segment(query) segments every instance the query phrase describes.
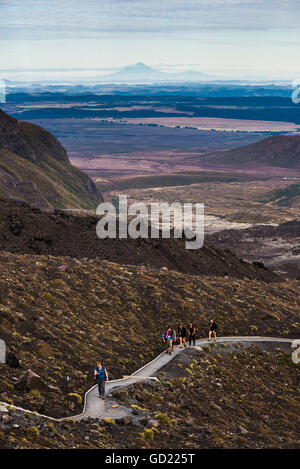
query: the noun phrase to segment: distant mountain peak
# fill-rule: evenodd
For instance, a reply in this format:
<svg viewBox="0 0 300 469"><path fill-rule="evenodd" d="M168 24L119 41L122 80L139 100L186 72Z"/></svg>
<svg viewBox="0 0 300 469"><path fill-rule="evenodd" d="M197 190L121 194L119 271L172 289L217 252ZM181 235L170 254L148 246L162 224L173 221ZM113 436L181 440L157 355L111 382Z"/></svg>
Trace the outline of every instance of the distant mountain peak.
<svg viewBox="0 0 300 469"><path fill-rule="evenodd" d="M142 62L137 62L137 63L125 66L124 68L123 66L123 69L132 68L136 68L149 69L153 70L154 69L150 66Z"/></svg>
<svg viewBox="0 0 300 469"><path fill-rule="evenodd" d="M155 76L159 75L159 76L163 73L141 62L138 62L138 63L131 65L126 66L119 71L113 74L113 75L117 76L124 76L128 74L136 75L146 77L155 75Z"/></svg>
<svg viewBox="0 0 300 469"><path fill-rule="evenodd" d="M172 73L168 73L160 71L142 62L138 62L134 64L126 66L117 72L103 76L103 81L107 81L112 82L117 81L132 82L130 81L153 82L157 81L164 82L178 82L199 81L211 78L207 75L198 71L188 71Z"/></svg>

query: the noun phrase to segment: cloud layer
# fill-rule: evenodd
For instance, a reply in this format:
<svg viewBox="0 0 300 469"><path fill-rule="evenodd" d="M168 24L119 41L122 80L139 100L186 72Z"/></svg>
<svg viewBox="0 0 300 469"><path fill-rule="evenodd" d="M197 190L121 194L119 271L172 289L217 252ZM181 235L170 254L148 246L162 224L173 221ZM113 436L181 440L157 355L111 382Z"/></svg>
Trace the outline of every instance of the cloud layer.
<svg viewBox="0 0 300 469"><path fill-rule="evenodd" d="M299 30L300 24L299 4L298 0L252 0L124 0L21 0L5 0L0 2L1 24L0 31L2 36L16 38L21 37L29 39L78 36L89 37L99 36L103 33L119 34L124 33L141 33L145 32L158 34L191 33L215 30Z"/></svg>

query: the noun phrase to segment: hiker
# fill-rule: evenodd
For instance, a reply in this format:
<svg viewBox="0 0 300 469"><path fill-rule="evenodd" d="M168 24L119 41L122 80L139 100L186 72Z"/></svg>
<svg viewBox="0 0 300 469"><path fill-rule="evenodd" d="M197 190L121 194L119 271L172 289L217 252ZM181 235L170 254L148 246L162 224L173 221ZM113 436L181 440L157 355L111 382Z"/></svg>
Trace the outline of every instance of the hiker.
<svg viewBox="0 0 300 469"><path fill-rule="evenodd" d="M184 347L182 346L186 347L186 330L183 326L183 324L180 324L178 328L178 334L180 342L180 348Z"/></svg>
<svg viewBox="0 0 300 469"><path fill-rule="evenodd" d="M167 352L170 356L171 355L173 348L173 329L172 331L171 327L168 327L166 331L163 334L163 342L167 344Z"/></svg>
<svg viewBox="0 0 300 469"><path fill-rule="evenodd" d="M212 332L214 335L214 339L216 342L217 338L216 333L217 327L216 323L211 319L209 325L209 341L211 340Z"/></svg>
<svg viewBox="0 0 300 469"><path fill-rule="evenodd" d="M172 342L172 349L173 351L176 343L177 337L175 329L172 329L172 337L173 335Z"/></svg>
<svg viewBox="0 0 300 469"><path fill-rule="evenodd" d="M190 322L188 329L189 346L191 346L191 342L193 342L193 346L195 346L195 341L196 329L192 322Z"/></svg>
<svg viewBox="0 0 300 469"><path fill-rule="evenodd" d="M96 379L96 383L98 384L99 396L100 398L105 399L105 382L109 380L107 371L105 366L100 363L102 362L97 362L97 366L94 369L94 375Z"/></svg>

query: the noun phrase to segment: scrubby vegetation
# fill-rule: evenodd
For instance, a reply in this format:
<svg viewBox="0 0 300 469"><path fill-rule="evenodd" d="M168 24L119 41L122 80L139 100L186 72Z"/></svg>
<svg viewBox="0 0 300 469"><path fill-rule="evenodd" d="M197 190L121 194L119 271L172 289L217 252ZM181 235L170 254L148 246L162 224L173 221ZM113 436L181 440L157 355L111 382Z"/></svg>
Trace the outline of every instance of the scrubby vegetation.
<svg viewBox="0 0 300 469"><path fill-rule="evenodd" d="M228 183L241 180L248 181L252 179L250 175L244 174L240 175L227 173L204 171L203 172L197 171L191 172L182 172L178 174L174 173L170 174L158 174L149 176L129 177L114 177L107 179L99 178L95 178L95 183L101 192L116 191L121 191L133 189L159 188L177 186L184 186L198 183L217 182L228 182Z"/></svg>
<svg viewBox="0 0 300 469"><path fill-rule="evenodd" d="M4 420L0 421L0 448L166 448L198 449L209 448L300 448L299 435L300 425L298 416L299 400L298 390L299 368L291 362L291 357L284 348L276 348L276 344L265 348L262 343L259 347L239 345L224 347L218 344L203 351L189 350L179 355L158 376L160 381L137 384L130 386L125 393L119 390L113 392L114 399L120 399L121 404L133 408L134 417L126 421L110 419L98 420L53 422L33 415L11 410Z"/></svg>
<svg viewBox="0 0 300 469"><path fill-rule="evenodd" d="M219 277L191 276L172 271L121 265L113 263L46 256L19 255L2 252L0 256L0 318L1 336L6 342L9 351L19 359L21 368L13 368L7 364L0 365L1 385L1 400L55 416L77 413L81 409L83 393L93 384L92 368L99 357L108 367L111 378L118 378L131 373L152 359L162 350L161 333L168 323L175 326L180 322L195 321L198 337L206 336L209 317L214 317L219 327L219 335L268 335L288 337L296 336L299 326L299 282L281 283L271 283ZM42 387L40 393L19 391L15 387L16 379L28 368L38 374L50 387L46 393Z"/></svg>
<svg viewBox="0 0 300 469"><path fill-rule="evenodd" d="M138 402L144 409L141 413L148 421L147 427L154 427L143 431L130 444L150 448L296 448L300 446L299 434L300 424L298 416L299 400L298 386L299 368L292 363L290 355L279 349L268 351L253 346L247 347L240 345L234 352L225 350L220 343L214 350L210 348L204 352L185 352L189 357L189 365L181 353L166 369L167 373L159 373L160 383L137 384L127 389L129 396L123 398L122 403ZM177 367L183 363L184 367Z"/></svg>
<svg viewBox="0 0 300 469"><path fill-rule="evenodd" d="M0 449L39 449L43 448L52 449L84 448L89 449L109 449L114 447L114 442L109 430L110 425L103 421L83 421L79 423L71 420L61 423L49 421L31 414L24 415L21 411L11 411L4 422L0 423Z"/></svg>
<svg viewBox="0 0 300 469"><path fill-rule="evenodd" d="M200 250L186 250L185 239L177 239L173 237L166 239L161 238L155 239L151 238L150 233L148 238L129 239L99 239L96 234L96 226L99 220L96 216L75 216L63 211L58 211L50 214L31 207L27 204L4 200L0 199L0 250L23 254L38 254L90 259L103 260L125 264L144 265L157 268L163 267L189 274L200 275L243 277L267 281L279 281L283 278L264 268L244 262L228 250L221 250L206 243Z"/></svg>
<svg viewBox="0 0 300 469"><path fill-rule="evenodd" d="M285 207L288 206L292 206L294 202L298 201L300 194L300 183L292 184L285 188L279 189L274 190L274 191L264 195L265 196L257 201L263 203L275 202L277 205Z"/></svg>
<svg viewBox="0 0 300 469"><path fill-rule="evenodd" d="M42 128L38 126L11 118L0 110L0 162L1 168L0 197L12 198L28 202L33 205L43 209L60 208L84 208L91 209L96 207L102 197L88 176L70 164L65 150L53 135Z"/></svg>

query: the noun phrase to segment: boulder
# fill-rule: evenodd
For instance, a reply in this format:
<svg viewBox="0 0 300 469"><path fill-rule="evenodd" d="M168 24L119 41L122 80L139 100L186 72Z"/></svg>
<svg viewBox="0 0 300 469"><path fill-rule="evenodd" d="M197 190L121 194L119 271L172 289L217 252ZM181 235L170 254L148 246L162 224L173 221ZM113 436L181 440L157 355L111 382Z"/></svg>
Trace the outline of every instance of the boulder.
<svg viewBox="0 0 300 469"><path fill-rule="evenodd" d="M22 391L27 390L25 391L35 390L33 389L40 391L40 392L44 392L48 391L48 386L44 382L40 376L31 370L29 368L24 374L23 373L17 382L16 381L15 387L17 390Z"/></svg>
<svg viewBox="0 0 300 469"><path fill-rule="evenodd" d="M6 364L12 368L19 368L20 366L19 360L18 359L14 353L10 351L6 353Z"/></svg>
<svg viewBox="0 0 300 469"><path fill-rule="evenodd" d="M192 417L187 417L186 420L186 424L190 425L194 425L195 423L195 419Z"/></svg>
<svg viewBox="0 0 300 469"><path fill-rule="evenodd" d="M118 424L123 425L127 425L131 424L133 420L132 416L128 415L129 416L123 416L125 417L115 419L115 422Z"/></svg>
<svg viewBox="0 0 300 469"><path fill-rule="evenodd" d="M128 415L126 416L124 416L123 419L124 425L128 425L132 423L133 419L132 416Z"/></svg>
<svg viewBox="0 0 300 469"><path fill-rule="evenodd" d="M61 391L59 387L54 385L48 385L48 389L50 393L51 392L59 394L61 393Z"/></svg>
<svg viewBox="0 0 300 469"><path fill-rule="evenodd" d="M9 413L9 411L5 405L0 405L0 415L1 417L5 415L8 415Z"/></svg>
<svg viewBox="0 0 300 469"><path fill-rule="evenodd" d="M8 423L12 421L13 419L13 417L11 415L7 414L3 415L2 414L1 421L4 423Z"/></svg>
<svg viewBox="0 0 300 469"><path fill-rule="evenodd" d="M157 428L159 425L159 421L154 419L150 419L148 422L148 426L153 428Z"/></svg>
<svg viewBox="0 0 300 469"><path fill-rule="evenodd" d="M135 395L136 400L140 402L144 400L144 397L142 393L137 392Z"/></svg>
<svg viewBox="0 0 300 469"><path fill-rule="evenodd" d="M243 434L247 434L249 432L242 426L238 426L238 432Z"/></svg>
<svg viewBox="0 0 300 469"><path fill-rule="evenodd" d="M258 261L254 261L252 264L257 267L262 269L267 270L267 269L263 262Z"/></svg>

